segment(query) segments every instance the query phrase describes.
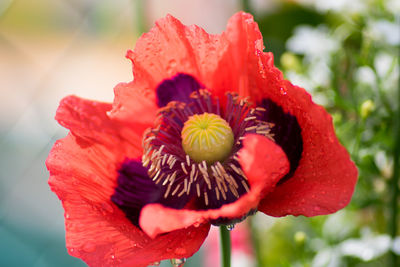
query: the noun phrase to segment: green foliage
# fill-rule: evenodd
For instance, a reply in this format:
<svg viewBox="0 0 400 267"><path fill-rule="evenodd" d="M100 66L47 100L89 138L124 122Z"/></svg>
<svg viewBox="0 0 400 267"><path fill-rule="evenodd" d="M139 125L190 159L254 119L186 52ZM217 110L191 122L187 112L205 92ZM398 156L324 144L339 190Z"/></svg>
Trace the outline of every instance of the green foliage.
<svg viewBox="0 0 400 267"><path fill-rule="evenodd" d="M322 105L331 113L337 134L341 142L349 151L359 170L359 180L351 204L345 209L333 215L310 218L305 217L278 219L268 231L260 230L261 266L379 266L389 264L390 245L391 239L388 225L394 209L399 209L399 204L390 206L393 187L393 154L395 143L396 112L399 107L397 92L399 75L398 55L400 38L393 38L399 32L399 17L395 17L396 11L393 1L354 1L359 4L358 9L347 6L323 9L316 0L313 5L285 4L272 14L268 14L259 20L268 50L272 49L280 58L280 64L285 76L294 83L304 87L313 95L313 100Z"/></svg>

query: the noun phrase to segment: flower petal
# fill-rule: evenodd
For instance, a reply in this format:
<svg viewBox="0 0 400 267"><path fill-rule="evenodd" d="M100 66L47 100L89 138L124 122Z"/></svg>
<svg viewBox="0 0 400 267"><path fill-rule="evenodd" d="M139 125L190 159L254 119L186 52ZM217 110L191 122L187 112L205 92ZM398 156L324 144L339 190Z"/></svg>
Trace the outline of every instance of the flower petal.
<svg viewBox="0 0 400 267"><path fill-rule="evenodd" d="M157 98L157 103L159 107L163 107L167 105L171 101L177 101L186 103L190 101L189 95L193 92L199 90L201 86L196 79L189 75L180 73L170 79L166 79L158 86L156 90Z"/></svg>
<svg viewBox="0 0 400 267"><path fill-rule="evenodd" d="M155 92L158 85L163 81L170 78L179 73L185 73L192 76L223 101L225 92L230 91L238 92L243 97L250 95L249 89L254 85L253 76L259 74L259 60L258 53L264 49L262 37L257 24L251 15L243 12L238 12L230 18L225 32L219 35L209 34L196 25L186 26L171 15L157 21L155 26L148 32L144 34L138 39L134 50L128 50L126 57L132 60L134 79L130 88L121 88L123 92L133 89L145 92L149 99L155 100ZM120 93L124 98L116 96L116 100L121 106L125 101L129 102L131 97L128 93ZM268 55L272 58L272 53Z"/></svg>
<svg viewBox="0 0 400 267"><path fill-rule="evenodd" d="M195 225L199 225L210 220L214 220L221 217L232 218L239 218L246 215L249 211L256 208L261 198L267 193L273 189L275 185L289 170L289 163L285 154L279 146L267 138L257 135L248 135L244 140L244 146L240 153L239 161L248 179L251 188L249 192L238 199L236 202L224 205L218 209L202 211L186 210L178 210L165 207L159 204L150 204L144 207L141 212L139 222L141 227L149 236L154 237L159 234Z"/></svg>
<svg viewBox="0 0 400 267"><path fill-rule="evenodd" d="M273 124L271 130L274 140L278 145L282 147L288 158L290 163L290 172L283 178L278 183L282 183L291 177L297 168L300 160L303 149L303 142L301 134L301 129L297 121L296 117L289 113L285 113L282 108L272 101L268 99L263 99L263 101L256 106L261 107L265 109L265 113L263 111L259 117L262 121L265 121Z"/></svg>
<svg viewBox="0 0 400 267"><path fill-rule="evenodd" d="M350 201L357 179L357 170L347 151L339 142L335 134L330 115L320 106L312 102L310 95L303 89L292 84L276 76L275 81L259 80L260 86L256 87L262 93L262 97L271 99L286 112L295 116L300 126L303 143L303 150L299 165L291 178L281 184L261 202L259 209L267 214L272 216L299 215L312 216L332 213L346 206ZM265 69L269 69L267 59L263 57ZM269 71L274 72L276 68L272 67Z"/></svg>
<svg viewBox="0 0 400 267"><path fill-rule="evenodd" d="M72 256L79 257L89 264L95 266L146 266L152 263L163 259L189 257L198 250L207 235L209 226L205 224L198 228L194 228L172 232L154 239L149 238L138 228L131 224L122 212L111 202L110 197L114 190L116 175L116 168L119 156L113 154L101 145L88 142L71 134L55 144L46 163L50 173L49 183L51 188L58 196L62 202L65 210L66 240L68 251Z"/></svg>
<svg viewBox="0 0 400 267"><path fill-rule="evenodd" d="M132 145L136 146L140 145L145 130L153 125L157 115L158 106L155 103L155 96L147 91L143 89L145 85L145 81L135 80L133 82L127 83L119 83L114 89L115 97L112 108L108 113L108 117L124 126L121 133L126 137L126 139L131 141ZM130 133L126 133L127 129L132 131Z"/></svg>
<svg viewBox="0 0 400 267"><path fill-rule="evenodd" d="M220 43L219 52L220 56L217 67L213 75L200 81L204 83L207 88L213 88L213 94L218 96L222 99L226 91L237 92L242 97L250 96L250 90L253 88L255 81L253 81L254 77L259 75L259 66L258 52L264 49L262 36L257 24L254 20L252 15L242 12L238 12L231 17L228 22L226 31L220 36ZM272 57L272 53L267 54Z"/></svg>
<svg viewBox="0 0 400 267"><path fill-rule="evenodd" d="M214 71L218 57L216 50L218 43L218 38L208 34L202 29L196 26L187 27L171 15L167 15L166 17L157 21L155 26L148 32L142 35L137 41L134 51L127 51L127 58L132 59L135 80L139 80L147 84L143 87L147 90L154 91L159 84L164 80L172 77L178 73L186 73L195 77L199 80ZM209 62L199 62L206 57L208 57ZM213 62L213 64L206 64Z"/></svg>
<svg viewBox="0 0 400 267"><path fill-rule="evenodd" d="M63 126L71 130L71 133L80 137L79 141L94 142L107 146L110 151L119 151L120 154L129 157L139 157L142 153L142 148L140 145L142 138L142 134L144 126L148 127L148 125L141 126L139 122L135 128L129 125L126 125L112 119L107 115L108 111L112 108L111 104L88 100L83 99L75 96L68 96L61 101L56 114L56 120ZM140 117L137 113L134 118ZM132 123L135 120L131 119Z"/></svg>
<svg viewBox="0 0 400 267"><path fill-rule="evenodd" d="M124 212L127 217L135 226L139 226L139 218L140 210L146 205L150 203L160 203L166 206L178 209L183 208L187 203L189 201L190 195L185 194L179 198L175 196L163 197L168 189L168 186L163 186L162 183L156 183L148 174L148 168L143 166L141 160L126 159L118 171L118 175L117 186L111 200Z"/></svg>

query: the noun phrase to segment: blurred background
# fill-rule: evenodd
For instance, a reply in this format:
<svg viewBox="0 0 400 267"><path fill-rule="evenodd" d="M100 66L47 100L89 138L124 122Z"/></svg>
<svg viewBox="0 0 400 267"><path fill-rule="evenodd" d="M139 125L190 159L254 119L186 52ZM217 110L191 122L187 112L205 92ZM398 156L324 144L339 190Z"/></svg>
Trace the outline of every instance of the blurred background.
<svg viewBox="0 0 400 267"><path fill-rule="evenodd" d="M240 9L253 13L263 33L266 50L274 52L275 63L294 84L302 86L312 94L314 101L324 106L332 116L339 139L347 147L358 167L360 176L352 202L348 207L333 215L310 218L300 217L270 218L260 213L233 229L233 266L397 266L400 253L399 210L400 99L399 86L400 0L294 0L290 1L266 0L241 1L235 0L142 0L0 0L0 261L0 266L86 266L83 262L68 255L65 248L63 211L60 203L47 184L48 174L44 162L55 140L64 137L67 132L53 120L59 101L66 95L75 94L82 97L112 102L114 86L119 82L132 80L131 65L124 57L126 50L134 47L136 38L153 25L155 20L169 13L177 17L185 24L197 24L211 33L221 33L225 28L228 18ZM214 229L200 251L184 266L218 266L218 235ZM170 266L166 261L161 266Z"/></svg>

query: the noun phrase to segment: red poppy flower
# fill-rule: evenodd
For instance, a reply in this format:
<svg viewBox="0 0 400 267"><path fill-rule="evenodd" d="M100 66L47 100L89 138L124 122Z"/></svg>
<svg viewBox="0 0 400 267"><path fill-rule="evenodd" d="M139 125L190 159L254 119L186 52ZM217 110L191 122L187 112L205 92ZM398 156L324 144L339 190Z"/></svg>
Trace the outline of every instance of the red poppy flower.
<svg viewBox="0 0 400 267"><path fill-rule="evenodd" d="M309 94L304 90L283 79L282 73L274 67L272 54L264 51L261 33L251 15L241 12L230 18L226 31L220 35L210 35L197 26L185 26L172 16L159 20L154 28L138 40L134 51L128 51L127 56L133 63L134 81L117 85L113 104L84 100L74 96L67 97L61 101L56 117L59 123L70 130L69 136L56 142L46 162L50 174L49 185L61 200L65 209L66 241L69 253L94 266L120 265L125 266L143 266L165 259L189 257L198 250L207 235L211 223L216 225L236 223L257 210L273 216L298 215L312 216L332 213L344 207L350 201L357 177L357 171L348 154L336 138L330 117L323 108L313 103Z"/></svg>

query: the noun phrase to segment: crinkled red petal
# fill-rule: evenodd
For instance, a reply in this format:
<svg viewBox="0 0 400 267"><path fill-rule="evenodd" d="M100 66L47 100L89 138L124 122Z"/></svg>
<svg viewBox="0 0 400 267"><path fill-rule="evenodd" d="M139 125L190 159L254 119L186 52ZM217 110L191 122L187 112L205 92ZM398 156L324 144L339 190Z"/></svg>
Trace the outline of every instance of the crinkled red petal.
<svg viewBox="0 0 400 267"><path fill-rule="evenodd" d="M295 86L283 79L281 73L275 68L267 55L260 52L260 60L262 64L261 75L255 80L257 84L252 92L252 98L258 100L268 98L296 117L301 129L303 144L303 151L299 165L292 177L280 185L260 203L259 210L269 215L275 216L296 215L314 216L332 213L346 206L351 199L357 180L357 170L348 153L338 140L335 134L331 118L324 108L314 103L308 93L302 88Z"/></svg>
<svg viewBox="0 0 400 267"><path fill-rule="evenodd" d="M351 199L357 179L357 170L345 148L340 144L335 134L330 115L320 106L312 102L311 97L304 89L294 86L289 82L283 79L283 74L273 65L273 54L262 52L263 48L262 38L257 25L249 14L238 13L231 18L228 24L226 35L231 48L226 55L237 61L237 65L228 60L220 62L221 66L228 66L228 70L218 70L211 88L219 88L229 90L235 87L241 96L250 96L255 103L268 98L296 117L302 130L303 148L302 159L293 177L278 187L262 201L258 209L272 216L283 216L289 214L311 216L332 213L346 206Z"/></svg>
<svg viewBox="0 0 400 267"><path fill-rule="evenodd" d="M289 163L285 154L279 146L267 138L257 135L247 135L243 142L243 148L240 152L239 161L248 179L251 189L250 191L231 204L227 204L218 209L202 211L188 210L178 210L165 207L159 204L150 204L145 206L142 210L139 222L141 227L149 236L154 237L160 234L179 229L201 224L220 217L235 218L239 218L246 215L251 210L256 208L261 198L274 189L275 184L289 171Z"/></svg>
<svg viewBox="0 0 400 267"><path fill-rule="evenodd" d="M192 75L213 92L214 95L222 97L225 91L237 91L242 96L250 96L255 103L267 97L296 117L302 129L304 149L300 165L292 178L280 186L262 202L260 209L271 215L278 216L289 214L310 216L331 213L347 205L352 195L357 179L357 171L348 154L336 139L330 117L323 108L313 103L309 94L303 89L292 85L283 79L283 75L273 64L273 54L262 52L263 48L262 36L251 15L239 11L229 20L226 32L220 35L209 35L196 26L187 27L171 16L157 22L156 26L139 40L134 52L128 52L128 57L133 60L135 76L148 81L150 94L162 80L170 77L179 72L184 72Z"/></svg>
<svg viewBox="0 0 400 267"><path fill-rule="evenodd" d="M144 266L163 259L189 257L198 250L208 233L209 225L204 224L200 227L187 230L175 231L154 239L150 238L126 219L124 214L109 200L116 186L117 170L123 159L127 156L133 156L138 153L120 133L121 128L118 123L109 119L105 114L112 106L108 104L83 100L76 97L68 97L61 102L56 118L65 126L71 129L71 133L67 137L56 142L48 157L46 164L50 172L49 182L51 189L55 192L62 202L65 210L66 236L67 247L70 254L81 258L90 265L97 266Z"/></svg>
<svg viewBox="0 0 400 267"><path fill-rule="evenodd" d="M149 99L154 100L154 91L163 80L168 79L179 73L185 73L193 76L223 101L225 91L237 91L243 96L249 95L249 86L252 82L251 76L254 71L258 72L258 59L255 51L263 49L262 37L257 25L250 14L239 12L229 20L226 32L219 35L210 35L197 25L187 26L183 25L180 21L169 15L165 18L157 21L155 26L147 33L143 34L136 43L135 49L127 51L127 58L132 59L134 76L133 87L147 92ZM121 93L115 97L118 103L129 102L132 97L129 92L122 93L123 87Z"/></svg>
<svg viewBox="0 0 400 267"><path fill-rule="evenodd" d="M114 97L113 108L108 114L111 119L119 122L125 126L133 128L137 134L137 138L131 141L136 145L140 145L141 143L143 131L154 124L155 119L157 115L158 106L155 103L154 94L145 89L149 85L146 85L146 80L140 80L135 78L131 83L119 83L114 89L115 99Z"/></svg>
<svg viewBox="0 0 400 267"><path fill-rule="evenodd" d="M115 119L109 116L112 105L108 103L105 103L83 99L75 96L68 96L61 101L56 114L56 120L63 126L69 129L72 134L80 137L82 141L93 142L104 145L111 151L117 155L120 155L121 161L126 157L131 157L133 158L141 156L143 150L141 146L143 131L153 123L155 116L145 123L138 123L133 126L136 118L140 121L142 110L137 110L137 113L130 119L132 124L126 124ZM113 115L119 115L119 110L115 110ZM141 103L140 98L136 98L136 102ZM117 146L121 143L125 144L122 146Z"/></svg>

